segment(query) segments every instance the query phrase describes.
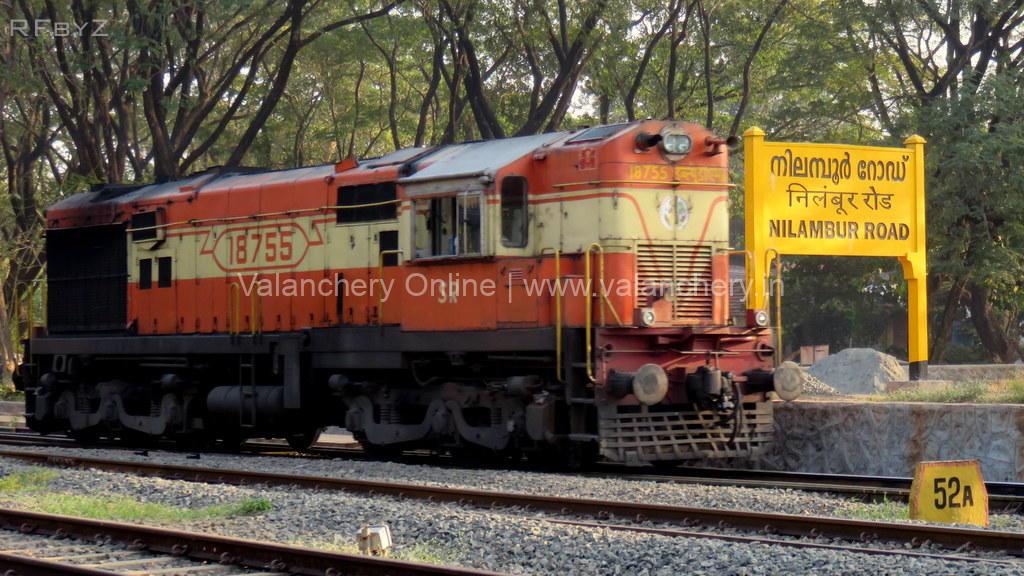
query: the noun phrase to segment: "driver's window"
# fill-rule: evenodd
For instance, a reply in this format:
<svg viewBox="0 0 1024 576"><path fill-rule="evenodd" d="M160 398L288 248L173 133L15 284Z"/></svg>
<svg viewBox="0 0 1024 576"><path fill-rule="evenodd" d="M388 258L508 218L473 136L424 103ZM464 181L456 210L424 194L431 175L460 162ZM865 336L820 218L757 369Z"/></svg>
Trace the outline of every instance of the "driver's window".
<svg viewBox="0 0 1024 576"><path fill-rule="evenodd" d="M481 196L479 192L466 192L455 196L421 199L415 201L414 227L415 257L422 258L481 255L482 239Z"/></svg>

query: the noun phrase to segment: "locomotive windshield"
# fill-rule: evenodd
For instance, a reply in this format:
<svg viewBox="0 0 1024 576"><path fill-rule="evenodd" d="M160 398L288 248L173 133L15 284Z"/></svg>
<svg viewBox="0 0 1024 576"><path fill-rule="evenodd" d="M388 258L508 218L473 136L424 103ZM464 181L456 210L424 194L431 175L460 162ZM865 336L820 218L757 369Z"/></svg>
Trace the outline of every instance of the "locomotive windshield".
<svg viewBox="0 0 1024 576"><path fill-rule="evenodd" d="M587 129L567 140L565 144L571 144L590 141L602 140L618 132L630 124L627 123L616 124L599 126Z"/></svg>

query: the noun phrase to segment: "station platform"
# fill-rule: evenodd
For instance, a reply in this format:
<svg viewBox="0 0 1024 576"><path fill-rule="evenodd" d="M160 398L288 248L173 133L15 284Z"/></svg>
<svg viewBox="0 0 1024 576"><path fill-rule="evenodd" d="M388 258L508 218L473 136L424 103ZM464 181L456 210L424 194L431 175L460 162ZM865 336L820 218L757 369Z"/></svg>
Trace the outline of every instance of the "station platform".
<svg viewBox="0 0 1024 576"><path fill-rule="evenodd" d="M776 440L768 451L751 464L758 468L818 473L859 474L882 476L911 476L918 461L979 459L987 481L1024 481L1024 404L960 404L917 402L894 402L815 398L775 403Z"/></svg>

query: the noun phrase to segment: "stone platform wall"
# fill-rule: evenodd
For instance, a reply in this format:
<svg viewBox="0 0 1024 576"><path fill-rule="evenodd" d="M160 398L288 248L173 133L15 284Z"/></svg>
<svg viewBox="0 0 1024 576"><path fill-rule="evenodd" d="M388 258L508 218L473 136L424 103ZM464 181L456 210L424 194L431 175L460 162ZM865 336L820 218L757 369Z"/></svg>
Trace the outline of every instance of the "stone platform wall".
<svg viewBox="0 0 1024 576"><path fill-rule="evenodd" d="M1024 364L987 364L965 365L930 365L928 369L929 378L940 380L947 380L959 382L972 381L991 381L1024 379Z"/></svg>
<svg viewBox="0 0 1024 576"><path fill-rule="evenodd" d="M798 401L775 404L776 426L776 441L770 452L761 457L754 465L767 469L827 473L863 474L885 476L912 476L916 462L924 460L980 459L986 481L1024 481L1024 405L994 405L825 401Z"/></svg>

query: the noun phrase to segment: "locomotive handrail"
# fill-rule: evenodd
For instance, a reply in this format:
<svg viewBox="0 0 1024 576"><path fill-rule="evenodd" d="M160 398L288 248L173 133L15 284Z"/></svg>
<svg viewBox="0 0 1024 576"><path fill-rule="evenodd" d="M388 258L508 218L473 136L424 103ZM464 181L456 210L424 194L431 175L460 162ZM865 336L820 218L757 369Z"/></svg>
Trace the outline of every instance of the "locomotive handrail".
<svg viewBox="0 0 1024 576"><path fill-rule="evenodd" d="M241 305L241 286L232 282L229 286L228 304L229 310L228 325L228 330L229 334L236 335L240 333Z"/></svg>
<svg viewBox="0 0 1024 576"><path fill-rule="evenodd" d="M562 302L561 279L561 252L559 247L552 248L542 248L537 256L543 256L550 250L554 254L555 272L555 282L553 294L555 302L555 320L554 324L555 330L556 367L555 371L557 381L561 383L564 382L562 367Z"/></svg>
<svg viewBox="0 0 1024 576"><path fill-rule="evenodd" d="M254 336L262 332L262 307L257 304L261 304L259 294L254 293L250 300L251 308L251 318L250 333Z"/></svg>
<svg viewBox="0 0 1024 576"><path fill-rule="evenodd" d="M126 229L126 232L147 231L161 229L181 225L195 225L216 222L228 222L257 219L272 216L288 216L306 213L326 212L332 210L368 208L390 204L400 204L404 199L391 200L354 205L328 205L312 208L306 208L281 211L258 213L250 215L201 219L193 219L164 223L150 226Z"/></svg>
<svg viewBox="0 0 1024 576"><path fill-rule="evenodd" d="M775 365L781 364L783 351L782 350L783 338L781 298L781 287L782 277L781 254L774 248L769 248L765 254L765 269L770 271L770 263L774 259L776 274L776 279L779 285L775 291L776 348L775 355ZM771 287L770 276L766 284Z"/></svg>
<svg viewBox="0 0 1024 576"><path fill-rule="evenodd" d="M228 329L229 334L237 335L241 333L241 308L242 290L240 284L230 283L229 287L228 308L229 306ZM262 307L258 305L259 296L254 293L250 301L251 313L250 334L254 336L262 332Z"/></svg>
<svg viewBox="0 0 1024 576"><path fill-rule="evenodd" d="M560 248L555 248L555 270L556 282L555 286L556 330L556 374L559 382L564 382L563 368L562 364L563 346L563 330L562 307L561 274L561 253Z"/></svg>
<svg viewBox="0 0 1024 576"><path fill-rule="evenodd" d="M596 382L593 370L592 348L593 344L592 328L593 318L592 304L593 296L593 287L591 283L591 254L596 249L599 256L599 275L603 283L604 261L604 252L600 244L595 242L588 247L585 253L585 278L584 285L586 290L585 311L585 363L588 380L592 383ZM600 310L601 325L603 326L605 319L603 305Z"/></svg>
<svg viewBox="0 0 1024 576"><path fill-rule="evenodd" d="M38 286L35 281L33 281L24 299L27 303L26 318L26 333L24 337L25 340L31 339L33 334L33 330L35 326L34 319L34 305L36 290ZM43 306L44 324L45 326L45 319L46 309L44 300ZM45 298L46 293L44 290L43 294Z"/></svg>
<svg viewBox="0 0 1024 576"><path fill-rule="evenodd" d="M623 322L608 297L608 292L605 288L604 284L605 280L604 275L604 262L605 248L610 247L602 245L598 243L594 243L588 248L587 255L587 264L589 267L589 255L596 249L599 254L599 279L598 277L599 288L598 293L603 304L599 309L601 321L601 326L606 326L605 309L606 306L619 326L623 326ZM585 281L589 282L589 278Z"/></svg>
<svg viewBox="0 0 1024 576"><path fill-rule="evenodd" d="M729 248L727 251L728 256L742 254L744 257L744 274L743 278L744 286L743 285L744 294L749 294L749 288L747 271L752 269L752 263L753 255L749 250L743 249L742 250ZM732 283L731 270L728 277L730 295L731 297ZM745 309L747 305L746 299L744 302Z"/></svg>
<svg viewBox="0 0 1024 576"><path fill-rule="evenodd" d="M396 249L394 250L384 250L379 252L378 263L378 276L383 285L384 277L384 257L391 255L400 255L404 252L400 249ZM384 292L382 289L378 299L378 325L383 326L384 304Z"/></svg>
<svg viewBox="0 0 1024 576"><path fill-rule="evenodd" d="M592 383L596 381L593 371L592 353L593 295L591 264L591 256L595 251L598 256L598 290L601 306L599 306L600 326L606 326L605 305L610 310L618 325L623 326L622 322L610 300L604 287L605 280L604 273L604 248L600 243L594 242L587 249L585 253L585 272L584 284L586 288L585 320L586 360L586 369L588 378Z"/></svg>
<svg viewBox="0 0 1024 576"><path fill-rule="evenodd" d="M354 205L333 205L321 207L322 210L337 209L354 209L372 207L381 206L391 204L400 204L404 199L393 199L395 200L390 200Z"/></svg>
<svg viewBox="0 0 1024 576"><path fill-rule="evenodd" d="M776 339L775 362L779 364L782 357L782 324L781 301L781 290L776 290L775 297L775 313L773 316L777 325L775 333ZM782 277L781 255L775 248L771 248L766 251L765 257L766 261L765 269L769 271L769 275L765 280L765 285L771 287L770 276L771 262L773 259L776 271L776 280L781 286ZM745 270L751 269L752 260L754 256L749 250L734 250L728 250L728 254L743 254L745 257Z"/></svg>

